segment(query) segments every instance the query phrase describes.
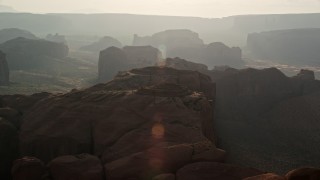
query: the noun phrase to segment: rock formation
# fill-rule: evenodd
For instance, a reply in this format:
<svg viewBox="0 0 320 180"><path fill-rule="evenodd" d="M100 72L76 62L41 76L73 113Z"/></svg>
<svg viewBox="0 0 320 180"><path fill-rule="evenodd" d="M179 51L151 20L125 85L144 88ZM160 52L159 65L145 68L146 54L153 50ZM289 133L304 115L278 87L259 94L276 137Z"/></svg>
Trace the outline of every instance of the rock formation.
<svg viewBox="0 0 320 180"><path fill-rule="evenodd" d="M177 47L197 47L204 44L202 39L201 41L198 34L189 30L184 30L180 29L182 30L168 30L161 32L155 34L150 37L139 37L138 35L134 35L133 45L136 46L145 46L150 45L161 49L161 46L165 46L168 52L169 52Z"/></svg>
<svg viewBox="0 0 320 180"><path fill-rule="evenodd" d="M151 66L154 65L162 59L160 51L150 46L127 46L122 49L117 48L113 47L108 48L100 52L99 63L99 82L106 82L112 79L119 71L123 71L128 70L134 68L139 68L147 66Z"/></svg>
<svg viewBox="0 0 320 180"><path fill-rule="evenodd" d="M158 66L163 67L161 66L169 67L181 70L191 70L201 72L206 72L208 71L208 67L206 65L198 63L191 62L180 58L167 58L166 60L162 61L157 64Z"/></svg>
<svg viewBox="0 0 320 180"><path fill-rule="evenodd" d="M65 37L66 36L60 35L57 33L53 35L52 34L48 34L46 37L46 40L54 42L59 43L67 44L67 41Z"/></svg>
<svg viewBox="0 0 320 180"><path fill-rule="evenodd" d="M240 68L244 66L244 63L242 59L242 50L238 47L233 47L231 48L227 46L220 42L215 42L217 43L212 43L207 46L204 50L203 55L203 63L211 67L218 66L228 65L233 67L236 68Z"/></svg>
<svg viewBox="0 0 320 180"><path fill-rule="evenodd" d="M12 174L12 179L15 180L40 180L44 179L47 174L45 164L40 160L34 157L24 157L15 161L14 161L11 172Z"/></svg>
<svg viewBox="0 0 320 180"><path fill-rule="evenodd" d="M102 38L97 42L95 42L89 45L81 47L80 50L84 51L99 52L105 49L110 47L114 47L121 48L122 46L121 42L120 42L116 39L112 37L106 36Z"/></svg>
<svg viewBox="0 0 320 180"><path fill-rule="evenodd" d="M0 85L8 85L9 83L9 71L8 64L6 60L6 55L0 51Z"/></svg>
<svg viewBox="0 0 320 180"><path fill-rule="evenodd" d="M100 52L99 58L98 73L98 77L100 82L107 82L107 81L112 79L114 75L118 73L118 71L124 71L127 67L127 57L124 51L121 49L114 47L110 47Z"/></svg>
<svg viewBox="0 0 320 180"><path fill-rule="evenodd" d="M204 44L202 40L200 39L198 34L189 30L169 30L167 31L159 32L150 37L139 37L135 34L133 44L136 45L150 45L156 47L162 51L165 57L173 58L177 57L191 61L208 65L211 69L215 66L228 65L233 67L240 68L244 66L244 62L242 59L242 50L238 47L234 47L230 48L220 42L212 43L208 45Z"/></svg>
<svg viewBox="0 0 320 180"><path fill-rule="evenodd" d="M320 43L320 29L293 29L289 30L283 30L273 31L258 33L253 33L248 35L247 46L251 53L253 57L265 60L269 60L274 62L292 65L305 65L318 66L320 63L319 59L320 57L320 53L319 49Z"/></svg>
<svg viewBox="0 0 320 180"><path fill-rule="evenodd" d="M1 29L0 32L0 44L1 44L9 40L10 40L21 37L28 39L38 39L35 35L28 31L20 29L14 28L10 28L6 29Z"/></svg>
<svg viewBox="0 0 320 180"><path fill-rule="evenodd" d="M58 43L42 40L35 40L23 38L15 38L17 39L10 40L0 45L0 50L6 53L9 66L10 70L38 68L42 66L46 63L46 57L57 58L65 58L68 54L68 47L62 43Z"/></svg>
<svg viewBox="0 0 320 180"><path fill-rule="evenodd" d="M88 153L101 157L106 169L106 176L116 179L120 177L150 177L162 173L172 173L186 163L191 162L203 153L208 152L217 152L217 156L221 156L215 146L215 138L213 134L212 113L213 103L207 100L214 98L214 86L209 77L194 71L185 71L168 68L151 67L140 69L135 69L119 75L112 81L106 84L100 84L85 90L76 91L61 95L52 95L42 100L29 110L22 122L20 138L21 155L32 155L47 162L61 155ZM145 174L141 171L154 169L147 162L153 162L158 173ZM167 88L160 84L176 84L177 92ZM151 89L146 93L140 94L138 89L145 87ZM188 89L186 93L180 94L184 87ZM215 161L211 157L207 156L209 161ZM159 169L158 164L164 165ZM157 93L160 87L161 93ZM126 167L137 167L132 169Z"/></svg>

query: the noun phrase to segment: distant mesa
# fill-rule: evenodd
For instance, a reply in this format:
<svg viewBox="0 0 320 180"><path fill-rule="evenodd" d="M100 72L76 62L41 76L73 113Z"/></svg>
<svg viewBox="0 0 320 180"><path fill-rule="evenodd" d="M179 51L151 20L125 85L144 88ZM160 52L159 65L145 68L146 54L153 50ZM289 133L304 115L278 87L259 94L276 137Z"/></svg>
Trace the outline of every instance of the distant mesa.
<svg viewBox="0 0 320 180"><path fill-rule="evenodd" d="M134 35L133 45L150 45L157 48L162 51L163 55L170 58L180 57L180 58L199 63L205 64L212 68L215 66L228 65L236 68L240 68L244 66L244 62L242 59L242 50L238 47L234 47L230 48L220 42L212 43L208 45L204 44L203 40L199 38L198 34L189 30L168 30L161 32L157 33L151 36L143 37L139 37L138 35Z"/></svg>
<svg viewBox="0 0 320 180"><path fill-rule="evenodd" d="M9 66L10 70L29 69L40 67L45 64L46 57L55 58L63 58L67 56L69 51L68 46L61 43L57 43L39 39L27 39L22 37L10 40L0 45L0 50L6 53Z"/></svg>
<svg viewBox="0 0 320 180"><path fill-rule="evenodd" d="M8 64L6 60L6 55L2 52L0 50L0 85L8 85L9 83L9 71Z"/></svg>
<svg viewBox="0 0 320 180"><path fill-rule="evenodd" d="M15 28L7 28L9 29L4 29L0 30L0 44L5 42L9 40L15 39L16 38L21 37L29 39L38 39L35 35L30 32L29 31Z"/></svg>
<svg viewBox="0 0 320 180"><path fill-rule="evenodd" d="M52 35L54 34L48 34L45 39L49 41L56 42L56 43L60 43L67 44L67 41L64 35L61 35L57 33L56 34Z"/></svg>
<svg viewBox="0 0 320 180"><path fill-rule="evenodd" d="M99 82L106 82L112 79L119 71L123 71L128 70L134 68L139 68L147 66L153 66L158 62L162 60L162 56L159 50L150 46L127 46L122 49L115 47L111 47L104 50L100 52L99 63Z"/></svg>
<svg viewBox="0 0 320 180"><path fill-rule="evenodd" d="M247 47L252 57L257 59L268 60L274 62L293 65L303 65L320 66L320 29L314 29L301 29L281 30L249 34L247 40Z"/></svg>
<svg viewBox="0 0 320 180"><path fill-rule="evenodd" d="M99 52L105 49L114 46L112 47L122 48L122 46L121 42L114 38L112 37L106 36L102 38L97 42L95 42L89 45L81 47L80 50L84 51Z"/></svg>

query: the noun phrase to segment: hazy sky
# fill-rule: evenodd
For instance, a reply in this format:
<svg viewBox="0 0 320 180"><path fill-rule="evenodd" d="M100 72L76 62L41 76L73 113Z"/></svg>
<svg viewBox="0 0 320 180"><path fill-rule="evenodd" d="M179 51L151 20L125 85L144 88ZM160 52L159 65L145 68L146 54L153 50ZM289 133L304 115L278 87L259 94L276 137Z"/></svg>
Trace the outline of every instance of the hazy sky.
<svg viewBox="0 0 320 180"><path fill-rule="evenodd" d="M217 17L227 16L239 14L259 14L282 13L301 13L320 12L320 0L0 0L1 4L11 6L19 11L40 13L53 12L78 12L119 13L142 14L170 15L183 16Z"/></svg>

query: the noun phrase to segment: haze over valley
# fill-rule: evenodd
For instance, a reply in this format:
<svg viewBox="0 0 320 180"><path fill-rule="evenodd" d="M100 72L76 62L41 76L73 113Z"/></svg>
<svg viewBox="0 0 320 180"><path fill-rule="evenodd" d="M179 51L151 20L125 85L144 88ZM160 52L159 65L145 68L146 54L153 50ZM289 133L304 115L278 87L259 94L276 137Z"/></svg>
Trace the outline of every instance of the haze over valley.
<svg viewBox="0 0 320 180"><path fill-rule="evenodd" d="M122 0L116 2L98 0L90 1L34 1L2 0L0 4L0 180L122 180L126 179L149 180L303 180L320 180L320 134L320 0L282 0L278 1L232 0L149 1L143 0L132 1Z"/></svg>

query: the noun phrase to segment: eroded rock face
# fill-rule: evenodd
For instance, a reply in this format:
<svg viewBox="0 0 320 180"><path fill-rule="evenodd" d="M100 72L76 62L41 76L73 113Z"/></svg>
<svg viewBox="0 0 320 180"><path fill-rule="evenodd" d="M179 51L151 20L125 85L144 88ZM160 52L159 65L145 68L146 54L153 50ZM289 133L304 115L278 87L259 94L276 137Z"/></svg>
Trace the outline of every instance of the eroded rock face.
<svg viewBox="0 0 320 180"><path fill-rule="evenodd" d="M7 54L7 59L9 66L10 70L30 69L39 67L43 66L46 62L46 57L57 58L63 58L67 56L69 49L65 44L52 42L44 40L38 40L22 38L17 38L8 41L0 45L0 50Z"/></svg>
<svg viewBox="0 0 320 180"><path fill-rule="evenodd" d="M119 75L112 81L106 84L100 84L85 90L71 92L63 95L52 95L42 100L29 110L22 123L20 138L21 151L23 155L33 155L43 160L48 161L60 155L86 153L92 153L103 158L103 163L115 161L121 158L127 158L134 154L156 146L164 147L182 144L192 144L205 141L211 149L215 149L213 130L213 104L206 99L214 97L214 86L209 77L194 71L181 71L169 68L149 67L150 68L135 69ZM167 84L176 84L175 92L169 93L173 90L166 85L154 86L162 83ZM139 88L149 88L146 94L140 93ZM186 87L189 93L180 94Z"/></svg>
<svg viewBox="0 0 320 180"><path fill-rule="evenodd" d="M20 159L14 161L13 166L11 171L13 180L42 180L47 174L47 169L44 163L40 160L34 157L24 157Z"/></svg>
<svg viewBox="0 0 320 180"><path fill-rule="evenodd" d="M79 154L81 155L77 155L71 156L72 155L58 157L51 161L48 166L49 166L50 172L53 180L68 180L72 179L83 180L104 180L103 176L104 176L103 170L101 162L97 157L87 154Z"/></svg>
<svg viewBox="0 0 320 180"><path fill-rule="evenodd" d="M120 71L125 71L134 68L139 68L149 66L153 66L162 59L161 52L157 49L150 46L127 46L122 49L117 48L113 47L108 48L100 52L99 63L99 81L104 83L110 80Z"/></svg>
<svg viewBox="0 0 320 180"><path fill-rule="evenodd" d="M107 48L111 47L115 47L120 48L122 47L122 43L116 39L112 37L106 36L102 38L97 42L95 42L89 45L81 47L80 50L84 51L99 52Z"/></svg>
<svg viewBox="0 0 320 180"><path fill-rule="evenodd" d="M6 55L4 53L0 51L0 85L8 85L9 83L9 69L8 64L6 59Z"/></svg>
<svg viewBox="0 0 320 180"><path fill-rule="evenodd" d="M261 172L255 169L250 168L238 167L233 165L217 163L209 162L201 162L197 163L189 164L178 170L176 174L176 179L179 180L202 180L217 179L240 180L249 177L257 175L262 174Z"/></svg>

